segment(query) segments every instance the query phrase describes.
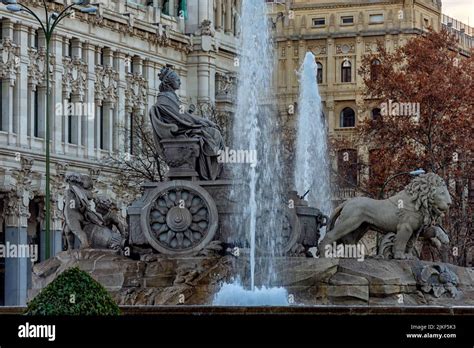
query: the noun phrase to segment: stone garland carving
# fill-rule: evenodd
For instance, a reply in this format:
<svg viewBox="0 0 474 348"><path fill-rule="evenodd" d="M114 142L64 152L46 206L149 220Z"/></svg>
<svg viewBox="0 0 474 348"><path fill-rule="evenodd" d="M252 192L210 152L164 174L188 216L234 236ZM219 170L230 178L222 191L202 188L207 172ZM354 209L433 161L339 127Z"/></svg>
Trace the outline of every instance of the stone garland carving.
<svg viewBox="0 0 474 348"><path fill-rule="evenodd" d="M421 291L427 294L432 293L434 297L438 298L445 294L450 296L453 298L457 297L460 292L457 287L459 282L459 278L454 272L450 270L446 264L434 264L432 265L425 265L417 275L417 283L421 289Z"/></svg>
<svg viewBox="0 0 474 348"><path fill-rule="evenodd" d="M336 54L343 54L354 53L355 51L355 49L354 44L345 44L339 45L340 44L336 45Z"/></svg>
<svg viewBox="0 0 474 348"><path fill-rule="evenodd" d="M170 46L171 42L170 35L170 30L169 26L160 24L159 22L157 29L156 30L156 34L154 35L151 34L149 38L151 42L160 46Z"/></svg>
<svg viewBox="0 0 474 348"><path fill-rule="evenodd" d="M35 91L37 86L45 86L46 82L45 79L44 74L46 55L46 47L42 47L38 49L30 48L28 50L29 61L28 68L28 74L30 85L31 83ZM53 67L55 64L55 55L50 53L50 57L49 61L50 65L49 70L50 79L50 83L54 83L55 80L53 71Z"/></svg>
<svg viewBox="0 0 474 348"><path fill-rule="evenodd" d="M104 101L115 103L117 99L117 90L119 75L112 67L107 65L108 66L96 66L95 99L101 102Z"/></svg>
<svg viewBox="0 0 474 348"><path fill-rule="evenodd" d="M126 107L133 109L144 110L147 100L147 89L148 87L147 82L142 75L136 73L134 74L127 74L126 79L127 87L125 91L126 103L125 102Z"/></svg>
<svg viewBox="0 0 474 348"><path fill-rule="evenodd" d="M231 73L224 74L218 73L216 73L216 97L231 97L233 100L236 96L236 85L237 79L235 75Z"/></svg>
<svg viewBox="0 0 474 348"><path fill-rule="evenodd" d="M64 72L63 79L63 88L69 96L73 91L75 95L79 95L81 100L85 94L86 87L87 71L87 64L80 59L76 58L71 58L67 57L63 59Z"/></svg>
<svg viewBox="0 0 474 348"><path fill-rule="evenodd" d="M8 198L6 208L6 216L12 217L19 216L21 226L26 226L30 216L29 207L29 202L34 196L34 192L30 191L31 185L31 171L34 161L33 159L26 157L21 157L21 169L12 171L13 177L16 182L14 189L7 193Z"/></svg>
<svg viewBox="0 0 474 348"><path fill-rule="evenodd" d="M42 85L44 81L45 55L38 50L30 48L28 50L29 60L30 62L28 66L28 74L30 83L33 87L34 91L38 85Z"/></svg>
<svg viewBox="0 0 474 348"><path fill-rule="evenodd" d="M321 46L316 46L313 48L311 48L311 50L316 56L319 55L326 55L327 53L327 47L324 45L319 45Z"/></svg>
<svg viewBox="0 0 474 348"><path fill-rule="evenodd" d="M20 59L18 49L18 47L10 38L6 37L1 40L0 49L0 79L9 79L13 85L16 80L19 64L20 66Z"/></svg>
<svg viewBox="0 0 474 348"><path fill-rule="evenodd" d="M374 53L378 52L377 42L366 42L365 45L365 51L369 53Z"/></svg>

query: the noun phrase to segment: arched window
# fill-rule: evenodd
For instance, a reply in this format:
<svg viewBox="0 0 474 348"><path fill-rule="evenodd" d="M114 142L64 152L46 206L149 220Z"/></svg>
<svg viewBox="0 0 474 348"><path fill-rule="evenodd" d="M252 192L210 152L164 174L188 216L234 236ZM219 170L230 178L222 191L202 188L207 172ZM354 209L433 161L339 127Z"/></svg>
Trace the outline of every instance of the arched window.
<svg viewBox="0 0 474 348"><path fill-rule="evenodd" d="M323 67L321 63L319 62L317 62L317 82L318 84L322 84L323 80Z"/></svg>
<svg viewBox="0 0 474 348"><path fill-rule="evenodd" d="M381 62L377 59L373 59L371 63L371 78L374 82L375 81L377 80L379 75Z"/></svg>
<svg viewBox="0 0 474 348"><path fill-rule="evenodd" d="M341 80L343 83L347 83L351 82L351 62L348 60L344 60L341 66Z"/></svg>
<svg viewBox="0 0 474 348"><path fill-rule="evenodd" d="M374 108L371 112L371 114L372 120L376 120L380 118L381 116L381 109L379 108Z"/></svg>
<svg viewBox="0 0 474 348"><path fill-rule="evenodd" d="M338 165L339 187L352 187L357 186L358 167L357 162L357 151L353 149L344 149L338 151Z"/></svg>
<svg viewBox="0 0 474 348"><path fill-rule="evenodd" d="M348 107L342 110L340 114L340 127L342 128L351 127L355 127L355 114L354 110Z"/></svg>

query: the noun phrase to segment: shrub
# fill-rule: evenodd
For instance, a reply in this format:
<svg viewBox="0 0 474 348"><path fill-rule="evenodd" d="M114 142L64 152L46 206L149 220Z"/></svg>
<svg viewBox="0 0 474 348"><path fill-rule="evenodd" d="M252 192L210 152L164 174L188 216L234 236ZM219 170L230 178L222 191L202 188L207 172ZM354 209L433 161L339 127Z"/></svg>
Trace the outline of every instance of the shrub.
<svg viewBox="0 0 474 348"><path fill-rule="evenodd" d="M117 305L101 284L96 281L87 273L76 267L67 270L61 274L45 288L31 301L28 304L25 314L31 315L119 315L120 311Z"/></svg>

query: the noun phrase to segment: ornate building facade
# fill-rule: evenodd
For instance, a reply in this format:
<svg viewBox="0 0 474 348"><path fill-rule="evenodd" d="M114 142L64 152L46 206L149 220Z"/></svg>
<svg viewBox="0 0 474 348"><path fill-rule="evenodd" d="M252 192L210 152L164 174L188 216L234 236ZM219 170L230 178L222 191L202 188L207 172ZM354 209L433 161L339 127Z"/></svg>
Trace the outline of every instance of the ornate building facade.
<svg viewBox="0 0 474 348"><path fill-rule="evenodd" d="M344 139L350 141L354 134L354 128L360 120L375 116L379 111L376 100L372 103L364 100L363 89L363 78L357 74L364 56L377 50L377 40L381 40L389 51L405 44L410 37L420 34L429 27L439 31L443 26L456 35L464 54L468 54L474 46L474 32L472 28L442 14L441 0L363 0L359 1L333 0L267 0L268 6L273 18L273 28L276 41L276 55L277 72L275 79L276 94L285 130L291 140L294 136L295 122L297 114L292 112L298 100L299 86L297 72L308 50L315 55L318 67L318 79L319 89L323 102L323 111L329 126L329 135L336 141ZM355 148L344 150L352 161L351 170L339 174L345 176L344 182L358 185L357 158L367 150ZM340 187L334 200L342 200L356 193L349 187ZM333 168L337 171L340 154L333 154L334 159ZM286 152L292 155L291 144L286 145L291 149Z"/></svg>
<svg viewBox="0 0 474 348"><path fill-rule="evenodd" d="M132 197L113 186L114 171L104 167L102 160L113 153L126 155L130 150L130 141L119 127L133 127L131 121L136 114L146 117L148 110L153 104L159 88L158 72L163 66L172 65L181 77L182 85L178 93L184 105L210 105L223 123L232 118L233 108L232 86L236 69L234 62L237 50L239 0L194 0L186 8L179 0L138 0L130 1L102 0L97 2L98 11L94 14L76 12L74 16L61 22L50 42L50 94L52 102L51 147L52 217L51 254L62 251L63 197L66 171L90 174L94 180L96 192L113 197L124 215L126 204ZM30 280L31 264L45 259L44 215L45 179L45 141L46 87L44 75L45 39L33 18L21 13L10 13L0 4L0 77L1 81L0 148L0 244L7 247L11 245L37 245L39 255L34 262L30 258L0 257L0 305L25 305ZM28 5L43 19L42 1L26 0L22 4ZM59 12L69 0L48 1L49 10Z"/></svg>

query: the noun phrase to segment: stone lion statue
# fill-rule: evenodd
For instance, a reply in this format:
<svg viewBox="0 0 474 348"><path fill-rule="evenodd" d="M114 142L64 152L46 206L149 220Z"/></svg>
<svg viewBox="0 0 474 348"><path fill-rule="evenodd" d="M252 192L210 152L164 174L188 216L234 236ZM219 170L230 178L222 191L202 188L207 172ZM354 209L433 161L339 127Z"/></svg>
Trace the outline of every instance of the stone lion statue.
<svg viewBox="0 0 474 348"><path fill-rule="evenodd" d="M333 243L356 244L369 229L374 230L383 234L396 233L393 248L393 257L397 259L404 259L412 257L413 240L417 239L420 232L432 226L439 224L442 216L448 209L452 202L450 195L443 179L434 173L427 173L413 179L404 189L388 199L382 200L376 200L364 197L358 197L348 200L336 208L329 221L326 234L318 247L320 256L324 258L326 249Z"/></svg>

